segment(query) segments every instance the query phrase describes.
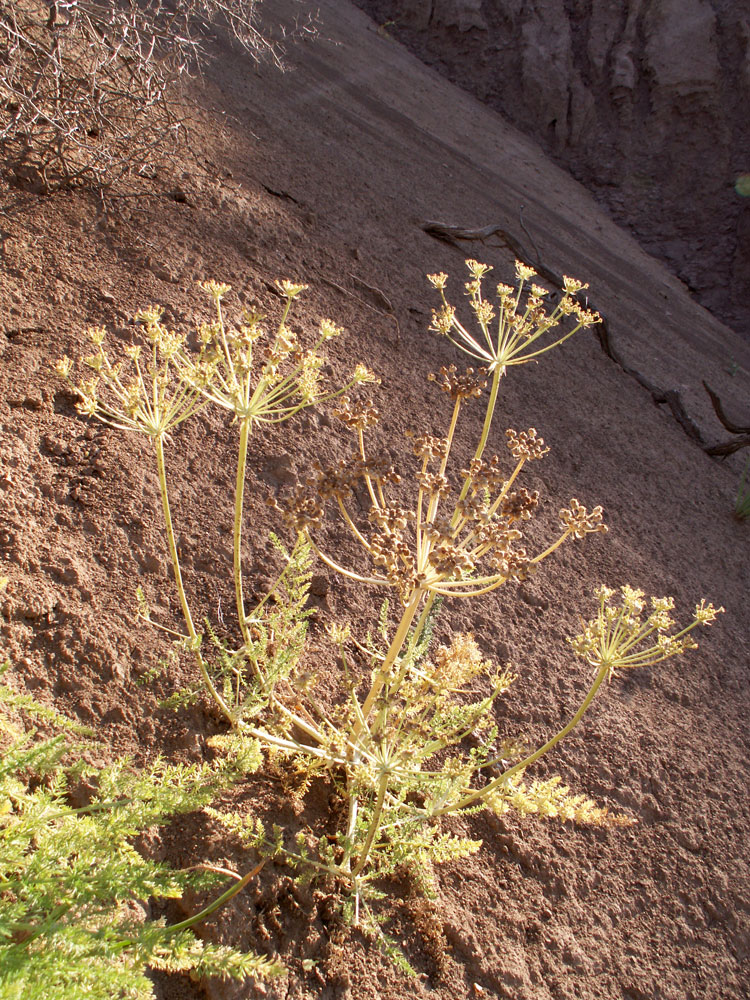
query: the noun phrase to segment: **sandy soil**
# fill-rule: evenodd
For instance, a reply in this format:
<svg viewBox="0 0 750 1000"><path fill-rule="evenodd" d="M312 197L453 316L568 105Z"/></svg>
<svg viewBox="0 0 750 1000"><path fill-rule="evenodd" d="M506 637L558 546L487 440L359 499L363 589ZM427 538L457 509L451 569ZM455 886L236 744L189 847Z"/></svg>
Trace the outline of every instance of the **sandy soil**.
<svg viewBox="0 0 750 1000"><path fill-rule="evenodd" d="M475 858L440 869L440 899L428 905L400 884L391 885L390 926L420 976L407 980L371 942L339 925L334 901L315 893L294 894L284 868L267 866L256 887L219 915L210 933L281 957L290 974L274 984L234 988L160 976L160 997L394 998L398 996L696 1000L745 997L750 979L750 884L748 880L748 526L731 517L743 455L719 462L702 446L726 439L700 382L706 378L736 422L748 424L750 348L692 301L682 286L605 217L587 193L495 115L418 63L344 0L324 0L319 38L290 48L286 74L252 67L226 46L197 91L204 110L193 137L195 157L105 213L85 192L44 199L16 188L2 188L0 335L0 574L11 577L0 629L20 682L36 695L97 728L107 752L200 759L219 724L207 705L168 713L157 704L190 674L187 660L151 683L142 680L167 649L161 638L133 618L138 584L163 620L179 621L160 525L156 474L143 441L79 419L69 393L50 373L51 359L82 353L82 328L99 323L128 339L134 309L160 301L173 325L184 330L209 313L196 281L211 276L230 282L229 312L254 304L275 312L272 279L290 277L310 284L296 322L305 334L327 315L349 331L329 352L337 374L361 359L381 376L379 437L397 462L408 458L407 428L441 432L447 414L426 374L462 358L427 329L434 296L423 274L445 269L459 289L466 256L477 256L509 278L514 255L498 240L459 249L436 240L420 228L425 219L468 228L498 225L527 246L518 211L546 268L590 280L592 301L607 318L609 353L595 332L581 333L556 352L505 379L494 449L508 426L536 426L553 450L527 480L543 497L541 520L550 526L570 496L605 507L610 532L567 547L528 583L444 612L442 630L472 630L486 655L511 661L520 676L513 693L497 710L501 726L538 742L576 710L588 677L564 646L600 582L671 594L686 613L702 596L727 609L693 655L614 682L580 727L540 770L639 818L632 829L591 830L516 818L472 817L460 826L485 842ZM213 619L231 604L231 492L234 473L233 435L226 421L207 411L177 434L168 458L188 588L199 613ZM282 527L265 502L317 457L338 457L349 446L345 431L322 412L252 440L245 560L249 588L261 589L269 573L268 530ZM380 598L345 586L321 568L309 656L324 673L334 663L322 627L331 619L373 624ZM203 817L171 826L150 848L179 866L205 860L242 867L249 859ZM280 793L276 776L260 774L236 795L251 807L298 826L326 808L328 791L319 788L300 814ZM279 15L291 24L295 5L283 0ZM467 444L477 432L469 419L461 431Z"/></svg>

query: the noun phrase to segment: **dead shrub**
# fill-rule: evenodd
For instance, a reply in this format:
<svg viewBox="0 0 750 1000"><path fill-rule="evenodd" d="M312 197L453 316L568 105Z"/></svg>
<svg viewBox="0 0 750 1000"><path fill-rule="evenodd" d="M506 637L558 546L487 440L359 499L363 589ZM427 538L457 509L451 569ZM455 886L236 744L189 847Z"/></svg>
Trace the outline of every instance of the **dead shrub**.
<svg viewBox="0 0 750 1000"><path fill-rule="evenodd" d="M202 39L210 32L224 27L255 60L266 57L279 61L278 47L257 30L257 0L116 0L110 3L93 0L0 0L0 169L14 181L44 193L85 183L102 190L125 176L145 172L185 134L175 84L200 68L203 54Z"/></svg>

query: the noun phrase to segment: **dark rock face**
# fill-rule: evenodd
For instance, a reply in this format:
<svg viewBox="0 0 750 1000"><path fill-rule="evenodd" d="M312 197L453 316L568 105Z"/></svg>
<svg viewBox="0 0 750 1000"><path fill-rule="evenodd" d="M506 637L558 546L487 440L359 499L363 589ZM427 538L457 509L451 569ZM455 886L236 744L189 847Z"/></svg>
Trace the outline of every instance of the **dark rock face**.
<svg viewBox="0 0 750 1000"><path fill-rule="evenodd" d="M750 173L750 8L735 0L398 0L358 0L361 6L417 55L508 118L574 174L649 251L667 263L709 310L750 337L750 198L735 191L736 178Z"/></svg>

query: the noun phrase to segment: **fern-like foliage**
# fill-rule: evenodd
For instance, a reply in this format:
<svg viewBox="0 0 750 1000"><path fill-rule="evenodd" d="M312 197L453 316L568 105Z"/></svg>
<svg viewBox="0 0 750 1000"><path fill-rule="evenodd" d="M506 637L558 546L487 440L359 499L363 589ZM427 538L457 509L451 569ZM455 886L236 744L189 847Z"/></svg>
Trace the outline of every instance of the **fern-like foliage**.
<svg viewBox="0 0 750 1000"><path fill-rule="evenodd" d="M275 534L270 534L271 543L284 561L284 570L269 592L245 618L248 639L236 650L219 637L207 621L206 628L213 650L208 669L225 702L230 708L236 729L241 729L267 711L274 698L277 687L287 691L294 684L297 670L305 645L309 619L313 611L307 604L312 572L312 558L309 544L302 538L290 553Z"/></svg>
<svg viewBox="0 0 750 1000"><path fill-rule="evenodd" d="M513 809L523 815L534 815L571 821L584 825L607 826L631 826L636 822L635 818L622 814L613 814L605 807L601 807L585 795L573 793L558 775L546 780L537 780L528 785L522 781L515 783L509 782L507 787L498 789L489 796L488 804L498 815Z"/></svg>
<svg viewBox="0 0 750 1000"><path fill-rule="evenodd" d="M155 996L147 968L237 978L269 975L278 969L267 959L201 941L186 927L174 929L146 918L148 900L178 898L189 888L207 890L222 878L208 871L177 871L142 856L133 845L135 837L173 815L198 810L258 763L258 754L245 739L239 753L227 753L217 766L171 766L158 758L147 771L138 772L126 758L102 768L90 767L81 756L87 745L71 723L4 684L0 688L0 729L3 745L0 780L0 996L9 1000L70 1000L74 997L139 1000ZM46 737L11 720L19 709L65 727L66 732ZM85 806L72 806L70 792L75 785L89 789Z"/></svg>

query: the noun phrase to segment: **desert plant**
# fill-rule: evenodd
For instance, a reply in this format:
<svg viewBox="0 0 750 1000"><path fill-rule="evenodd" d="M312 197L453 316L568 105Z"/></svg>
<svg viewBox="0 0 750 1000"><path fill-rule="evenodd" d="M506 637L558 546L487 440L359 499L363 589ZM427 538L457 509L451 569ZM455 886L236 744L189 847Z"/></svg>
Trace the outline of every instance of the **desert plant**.
<svg viewBox="0 0 750 1000"><path fill-rule="evenodd" d="M301 791L318 775L337 785L347 814L336 835L301 831L292 845L279 827L269 831L257 817L216 811L215 817L261 853L282 854L299 869L299 878L326 877L342 886L352 920L385 940L373 907L383 877L408 869L427 892L433 884L433 864L477 850L478 842L447 832L442 818L488 808L501 813L509 809L596 824L630 823L562 785L559 778L527 782L525 772L577 726L603 684L623 669L653 665L693 647L692 630L715 619L717 610L702 601L689 624L674 632L670 598L652 599L649 610L642 592L623 586L620 606L613 605L614 590L598 588L598 613L571 642L571 650L595 671L578 711L543 744L529 752L521 738L501 739L492 708L514 681L510 666L498 668L483 657L473 635L457 634L436 650L432 643L433 622L441 601L481 597L509 583L523 581L566 540L606 531L601 506L588 510L574 497L560 511L561 528L533 554L524 546L522 529L539 505L539 495L517 484L526 463L542 459L549 449L534 428L505 432L511 463L484 457L503 375L512 367L532 361L599 319L580 299L585 286L567 277L558 306L545 311L546 290L529 282L534 272L517 263L516 286L498 285L498 309L483 297L482 282L490 268L470 260L466 291L481 333L472 336L445 298L446 275L429 277L443 298L431 325L486 367L460 374L452 364L431 377L449 399L445 436L412 435L417 474L409 497L402 475L387 458L369 453L365 432L380 418L373 401L317 389L320 359L300 348L286 326L287 309L302 287L280 284L287 305L275 339L256 375L251 351L261 333L256 316L228 334L221 305L227 286L208 283L218 317L199 329L200 350L192 353L162 327L159 312L141 313L147 336L168 359L174 380L166 411L186 416L205 401L232 411L240 427L238 474L235 492L235 592L241 645L220 650L222 690L212 681L189 616L173 540L169 543L189 635L182 638L196 651L207 686L240 736L256 738L269 754L287 761ZM287 419L304 405L337 395L336 413L356 435L354 454L331 468L315 467L281 507L297 537L276 595L285 588L291 600L272 610L267 601L246 614L239 554L247 436L258 422ZM384 601L377 637L356 635L349 626L330 626L342 667L338 698L317 696L313 668L303 685L298 668L304 637L304 606L311 552L330 568L362 586L394 591L401 611L394 617ZM95 380L78 385L79 410L128 429L144 407L144 397L158 399L167 377L156 377L153 391L125 385L101 350L86 362L118 405L102 405ZM467 405L487 388L491 389L472 458L464 469L451 462L457 427ZM360 548L367 566L344 565L325 545L325 507L329 502ZM359 366L348 385L375 380ZM147 430L156 445L169 421L151 421L160 431ZM354 657L365 657L370 675L359 674ZM331 323L322 324L321 342L337 331ZM57 369L68 377L71 364L66 358ZM369 514L361 514L362 498L369 497ZM168 539L173 535L164 501ZM127 349L138 365L138 348Z"/></svg>
<svg viewBox="0 0 750 1000"><path fill-rule="evenodd" d="M250 742L237 753L224 755L215 766L171 766L160 760L139 773L126 758L105 767L90 766L85 758L94 748L90 734L57 712L12 689L8 663L0 669L0 898L0 994L9 1000L67 1000L74 995L106 1000L115 997L154 997L147 968L235 978L266 977L280 971L277 965L267 959L200 940L189 930L243 888L258 871L241 876L206 865L182 872L145 858L132 845L136 838L174 815L201 809L259 762ZM235 883L207 908L176 925L147 918L148 901L182 897L187 889L208 890L232 875ZM58 735L44 735L18 720L35 716ZM74 805L73 793L88 800L85 805Z"/></svg>
<svg viewBox="0 0 750 1000"><path fill-rule="evenodd" d="M496 336L489 332L495 310L482 298L482 280L488 268L469 260L471 280L466 287L483 339L471 337L445 299L432 325L487 364L487 374L444 367L434 379L450 399L446 436L413 435L413 450L418 462L411 502L406 500L402 475L385 457L368 454L364 434L379 418L372 401L342 399L335 410L357 437L355 452L332 468L320 468L295 490L286 507L287 521L328 567L363 586L394 589L402 610L391 626L386 604L379 625L380 640L357 640L348 626L331 628L343 668L341 701L331 709L317 700L313 689L294 693L304 706L304 726L295 727L271 704L262 725L276 737L266 743L291 757L298 772L325 773L336 784L347 806L347 818L336 837L300 833L292 846L278 827L269 832L257 818L225 815L220 819L260 852L283 853L307 879L313 872L333 879L347 891L352 919L384 939L373 907L380 879L407 868L428 892L434 863L472 853L479 843L446 832L441 818L488 808L500 813L509 809L595 824L630 823L562 785L559 778L527 782L524 772L576 727L603 684L622 669L656 664L693 646L691 630L714 619L717 611L701 602L689 624L672 633L671 598L652 599L649 612L642 592L623 586L621 606L612 606L613 590L598 589L599 613L571 643L573 652L595 668L593 680L576 714L542 745L529 753L521 738L500 740L492 707L513 682L513 673L484 659L472 635L456 634L449 645L432 649L430 633L440 600L479 597L513 581L523 581L567 539L605 531L600 506L588 511L575 497L560 512L561 532L537 554L526 553L520 530L538 505L538 495L516 485L526 462L542 459L548 450L534 428L505 433L512 460L507 472L500 458L483 459L502 376L509 367L535 358L598 319L576 299L584 286L566 277L563 299L549 316L543 309L544 290L534 284L524 301L524 285L533 274L523 265L517 265L517 287L499 286L500 312ZM451 474L450 462L457 424L466 404L485 389L488 374L492 385L479 439L469 466ZM325 505L330 502L362 551L369 568L344 566L326 550L322 535ZM352 652L370 661L369 679L356 675ZM543 338L568 316L574 317L572 330ZM358 516L363 494L370 498L369 515ZM444 294L445 275L430 278Z"/></svg>
<svg viewBox="0 0 750 1000"><path fill-rule="evenodd" d="M154 449L167 542L187 634L181 634L160 623L154 623L193 653L205 688L230 724L236 728L247 713L255 714L256 696L248 698L247 671L265 692L283 662L294 659L304 640L304 602L309 576L306 546L298 547L271 591L286 590L286 602L268 610L268 595L249 615L246 610L241 567L242 529L248 439L258 425L282 423L309 406L335 398L357 384L374 381L374 376L359 364L343 388L327 388L324 383L322 346L343 331L328 319L321 321L315 345L305 349L287 323L292 303L307 287L287 281L277 282L277 291L284 303L282 315L271 337L260 314L246 313L242 324L227 324L221 303L231 287L211 280L202 285L214 303L215 318L198 326L198 348L192 349L186 335L179 335L162 324L163 309L152 307L136 314L145 343L124 346L125 359L112 358L105 348L106 330L94 327L87 332L96 352L83 359L93 376L75 385L78 412L116 428L147 436ZM207 660L184 587L169 498L164 447L174 430L210 401L233 414L239 431L233 539L233 570L238 624L243 642L237 651L218 645L214 658ZM58 374L70 382L74 363L67 356L55 364ZM269 630L280 636L269 658ZM142 618L152 621L146 602L139 597ZM302 722L291 712L290 719Z"/></svg>
<svg viewBox="0 0 750 1000"><path fill-rule="evenodd" d="M175 85L183 75L199 67L202 54L201 35L223 23L250 55L277 58L273 45L256 29L256 0L192 0L170 4L160 0L119 0L113 4L91 0L0 0L0 158L5 169L26 180L35 180L46 191L86 181L100 187L110 185L125 174L138 172L162 159L170 139L174 141L184 132L184 121L175 97Z"/></svg>

